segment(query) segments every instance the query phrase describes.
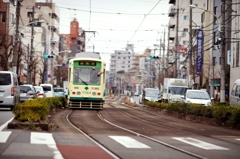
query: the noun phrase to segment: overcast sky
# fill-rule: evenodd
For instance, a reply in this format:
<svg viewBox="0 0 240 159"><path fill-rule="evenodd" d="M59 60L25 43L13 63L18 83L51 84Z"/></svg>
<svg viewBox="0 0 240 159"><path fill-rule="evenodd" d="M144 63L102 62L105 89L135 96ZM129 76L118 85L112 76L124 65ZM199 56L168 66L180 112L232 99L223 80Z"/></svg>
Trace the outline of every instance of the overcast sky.
<svg viewBox="0 0 240 159"><path fill-rule="evenodd" d="M142 54L147 47L153 48L153 45L160 43L159 39L163 36L164 25L168 25L168 18L169 0L67 0L53 0L52 2L58 6L60 10L60 34L70 34L70 22L76 17L80 26L86 31L96 31L95 38L91 33L87 33L87 46L86 51L93 51L92 46L95 45L95 52L100 52L102 58L106 59L106 62L109 63L111 53L114 53L114 50L124 50L127 43L134 44L134 52ZM89 41L88 40L91 37Z"/></svg>

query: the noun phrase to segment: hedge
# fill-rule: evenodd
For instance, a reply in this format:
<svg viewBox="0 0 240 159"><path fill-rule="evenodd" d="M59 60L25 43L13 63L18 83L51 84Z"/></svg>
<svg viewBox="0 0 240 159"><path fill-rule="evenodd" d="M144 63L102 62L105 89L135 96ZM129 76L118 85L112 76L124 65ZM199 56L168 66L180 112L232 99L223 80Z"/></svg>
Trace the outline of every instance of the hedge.
<svg viewBox="0 0 240 159"><path fill-rule="evenodd" d="M221 120L222 122L227 121L236 124L240 122L240 107L238 106L231 106L227 103L215 103L211 106L204 106L199 104L185 103L181 102L173 103L162 103L152 102L148 101L147 103L146 101L146 105L152 107L157 107L161 109L165 109L169 111L173 111L185 114L200 116L206 117L209 118L215 118Z"/></svg>
<svg viewBox="0 0 240 159"><path fill-rule="evenodd" d="M13 113L15 114L15 119L19 121L29 121L36 122L42 120L48 120L47 116L50 112L51 110L59 108L65 107L66 103L66 99L63 97L51 97L49 98L39 98L28 100L27 100L22 103L17 104L13 109Z"/></svg>

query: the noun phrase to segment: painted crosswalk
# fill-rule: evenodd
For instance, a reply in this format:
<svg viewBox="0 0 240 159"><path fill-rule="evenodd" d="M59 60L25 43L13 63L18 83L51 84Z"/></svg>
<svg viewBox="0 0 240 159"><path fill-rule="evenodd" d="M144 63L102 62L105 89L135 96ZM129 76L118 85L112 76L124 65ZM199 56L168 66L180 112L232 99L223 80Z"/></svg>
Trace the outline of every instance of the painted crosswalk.
<svg viewBox="0 0 240 159"><path fill-rule="evenodd" d="M178 140L180 141L194 146L200 148L207 150L228 150L230 149L226 148L212 144L199 140L193 138L187 137L173 137L173 139Z"/></svg>
<svg viewBox="0 0 240 159"><path fill-rule="evenodd" d="M45 144L53 151L54 155L54 159L63 159L63 157L59 150L58 149L51 133L45 133L35 132L31 132L31 135L30 140L31 144Z"/></svg>
<svg viewBox="0 0 240 159"><path fill-rule="evenodd" d="M126 136L108 136L111 138L127 148L150 148L150 147L130 137Z"/></svg>
<svg viewBox="0 0 240 159"><path fill-rule="evenodd" d="M13 118L11 118L11 119L7 121L7 122L0 126L0 143L5 143L11 134L13 132L9 131L4 131L2 132L3 129L7 126L9 122L11 122Z"/></svg>

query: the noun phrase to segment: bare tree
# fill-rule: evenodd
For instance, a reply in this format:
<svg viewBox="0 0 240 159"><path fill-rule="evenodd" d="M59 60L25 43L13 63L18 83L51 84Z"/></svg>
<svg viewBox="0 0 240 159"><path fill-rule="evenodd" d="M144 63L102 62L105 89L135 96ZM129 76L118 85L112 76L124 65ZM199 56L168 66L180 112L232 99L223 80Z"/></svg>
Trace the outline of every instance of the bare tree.
<svg viewBox="0 0 240 159"><path fill-rule="evenodd" d="M8 35L5 33L0 33L0 68L1 66L3 70L8 71L9 69L8 61L11 55L13 55L13 36Z"/></svg>

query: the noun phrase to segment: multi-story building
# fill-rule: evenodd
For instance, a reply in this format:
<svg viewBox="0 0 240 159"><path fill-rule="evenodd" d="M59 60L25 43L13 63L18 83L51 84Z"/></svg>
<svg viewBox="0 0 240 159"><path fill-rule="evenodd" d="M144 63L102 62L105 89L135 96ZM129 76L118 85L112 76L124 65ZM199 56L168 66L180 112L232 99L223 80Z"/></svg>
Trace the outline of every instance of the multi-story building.
<svg viewBox="0 0 240 159"><path fill-rule="evenodd" d="M189 69L188 59L189 41L189 32L190 34L189 24L190 2L185 0L170 0L168 4L172 4L169 9L169 17L170 17L168 25L169 29L168 50L168 60L170 64L171 64L173 69L173 73L169 72L169 73L174 75L173 76L175 79L176 77L185 78L185 71L184 73L185 68ZM192 23L193 23L192 27L193 31L197 31L196 30L201 28L201 16L202 15L197 12L193 12L192 16L194 17ZM201 1L193 0L192 4L202 8L206 8L206 3L205 1ZM193 40L192 46L196 44L196 41ZM187 78L189 79L189 77L187 74ZM169 67L170 71L171 67ZM194 34L194 32L191 33Z"/></svg>
<svg viewBox="0 0 240 159"><path fill-rule="evenodd" d="M232 3L235 5L232 5L233 13L233 17L234 17L231 22L232 30L233 30L231 33L232 35L231 48L233 54L232 54L233 56L230 68L230 92L236 79L240 79L240 44L239 40L240 36L240 16L239 18L240 12L240 0L232 0Z"/></svg>
<svg viewBox="0 0 240 159"><path fill-rule="evenodd" d="M20 40L23 43L22 47L30 50L26 53L25 60L22 60L22 64L24 65L22 72L28 76L32 76L28 82L32 82L32 84L37 85L41 83L54 83L54 75L53 71L55 63L56 63L55 58L48 59L44 59L44 55L54 55L54 57L59 56L59 49L58 45L59 37L59 9L52 1L48 2L49 1L43 2L37 2L34 0L25 0L20 4L22 5L20 14L19 29L21 36L22 36Z"/></svg>

